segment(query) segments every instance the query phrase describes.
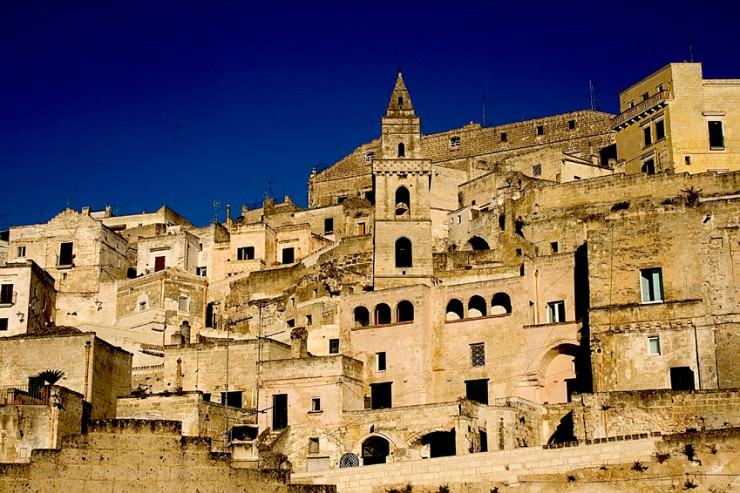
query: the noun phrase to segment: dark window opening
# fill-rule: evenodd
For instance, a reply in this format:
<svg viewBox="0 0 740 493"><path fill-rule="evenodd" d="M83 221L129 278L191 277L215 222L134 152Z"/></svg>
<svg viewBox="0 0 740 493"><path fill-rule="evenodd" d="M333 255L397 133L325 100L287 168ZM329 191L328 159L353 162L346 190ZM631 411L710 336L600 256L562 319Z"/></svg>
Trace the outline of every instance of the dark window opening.
<svg viewBox="0 0 740 493"><path fill-rule="evenodd" d="M455 148L460 146L461 142L461 138L458 136L452 136L454 137L450 137L449 144L450 148Z"/></svg>
<svg viewBox="0 0 740 493"><path fill-rule="evenodd" d="M395 261L396 267L400 268L405 267L412 267L412 245L410 240L406 238L402 237L397 240L395 244Z"/></svg>
<svg viewBox="0 0 740 493"><path fill-rule="evenodd" d="M164 270L166 266L166 257L164 256L158 256L156 257L155 258L155 266L154 271L157 272Z"/></svg>
<svg viewBox="0 0 740 493"><path fill-rule="evenodd" d="M374 409L392 408L392 382L387 382L385 383L381 383L371 384L371 408Z"/></svg>
<svg viewBox="0 0 740 493"><path fill-rule="evenodd" d="M0 289L0 304L13 304L13 290L14 284L3 284Z"/></svg>
<svg viewBox="0 0 740 493"><path fill-rule="evenodd" d="M136 278L137 274L136 268L130 267L127 269L127 273L126 275L127 279L131 279Z"/></svg>
<svg viewBox="0 0 740 493"><path fill-rule="evenodd" d="M324 235L333 234L334 224L333 218L325 218L324 223Z"/></svg>
<svg viewBox="0 0 740 493"><path fill-rule="evenodd" d="M487 309L486 311L487 304L484 298L480 296L476 295L471 297L468 304L468 317L473 318L482 317L487 315Z"/></svg>
<svg viewBox="0 0 740 493"><path fill-rule="evenodd" d="M402 186L397 189L395 193L395 216L410 215L410 194L407 188Z"/></svg>
<svg viewBox="0 0 740 493"><path fill-rule="evenodd" d="M646 92L642 94L642 97L641 95L643 101L647 101L645 100L649 99L649 92Z"/></svg>
<svg viewBox="0 0 740 493"><path fill-rule="evenodd" d="M644 146L646 147L652 144L652 138L651 129L648 125L647 127L643 128L644 142Z"/></svg>
<svg viewBox="0 0 740 493"><path fill-rule="evenodd" d="M376 354L376 370L379 371L385 371L386 369L386 352L379 352L377 353Z"/></svg>
<svg viewBox="0 0 740 493"><path fill-rule="evenodd" d="M330 339L329 342L329 354L338 354L339 352L339 339Z"/></svg>
<svg viewBox="0 0 740 493"><path fill-rule="evenodd" d="M400 302L397 306L396 311L396 318L397 322L409 322L414 320L414 305L409 301L405 300Z"/></svg>
<svg viewBox="0 0 740 493"><path fill-rule="evenodd" d="M665 138L666 137L665 130L665 124L664 120L660 120L655 123L655 134L656 140L660 140Z"/></svg>
<svg viewBox="0 0 740 493"><path fill-rule="evenodd" d="M558 323L566 321L565 309L565 305L564 301L554 301L547 304L548 313L547 311L548 319L548 323Z"/></svg>
<svg viewBox="0 0 740 493"><path fill-rule="evenodd" d="M0 318L0 331L7 331L8 329L8 318Z"/></svg>
<svg viewBox="0 0 740 493"><path fill-rule="evenodd" d="M65 242L60 244L59 259L58 265L62 266L73 265L73 242Z"/></svg>
<svg viewBox="0 0 740 493"><path fill-rule="evenodd" d="M557 241L554 241L550 243L552 253L558 253L559 249L559 245Z"/></svg>
<svg viewBox="0 0 740 493"><path fill-rule="evenodd" d="M478 236L474 236L469 239L468 242L472 249L472 250L477 251L489 250L490 249L489 245L486 240Z"/></svg>
<svg viewBox="0 0 740 493"><path fill-rule="evenodd" d="M286 248L283 248L282 253L282 263L285 264L289 264L294 263L295 259L295 252L294 247L290 247Z"/></svg>
<svg viewBox="0 0 740 493"><path fill-rule="evenodd" d="M479 452L487 452L488 450L487 436L487 432L482 430L480 430L480 447Z"/></svg>
<svg viewBox="0 0 740 493"><path fill-rule="evenodd" d="M695 390L695 382L693 370L689 367L672 367L670 369L671 389L676 391Z"/></svg>
<svg viewBox="0 0 740 493"><path fill-rule="evenodd" d="M374 325L383 325L391 323L391 310L389 306L385 303L381 303L376 306L374 312Z"/></svg>
<svg viewBox="0 0 740 493"><path fill-rule="evenodd" d="M501 142L507 142L507 133L505 132L503 132L500 134L500 138Z"/></svg>
<svg viewBox="0 0 740 493"><path fill-rule="evenodd" d="M221 392L221 404L226 406L233 407L242 407L242 391L230 391L228 392Z"/></svg>
<svg viewBox="0 0 740 493"><path fill-rule="evenodd" d="M381 464L386 463L386 459L389 454L389 442L383 438L378 436L371 436L362 443L362 453L363 465Z"/></svg>
<svg viewBox="0 0 740 493"><path fill-rule="evenodd" d="M450 456L456 455L456 447L455 428L447 432L443 431L437 431L424 435L421 440L422 445L429 445L430 454L430 458Z"/></svg>
<svg viewBox="0 0 740 493"><path fill-rule="evenodd" d="M465 381L466 387L466 399L478 402L484 404L488 404L488 379L480 379L478 380L471 380Z"/></svg>
<svg viewBox="0 0 740 493"><path fill-rule="evenodd" d="M399 96L398 99L397 98L399 108L402 109L403 107L403 97Z"/></svg>
<svg viewBox="0 0 740 493"><path fill-rule="evenodd" d="M571 130L575 129L576 127L576 121L574 120L569 120L568 123L568 129Z"/></svg>
<svg viewBox="0 0 740 493"><path fill-rule="evenodd" d="M502 314L507 314L512 312L511 300L508 294L504 293L497 293L492 297L491 308L491 315Z"/></svg>
<svg viewBox="0 0 740 493"><path fill-rule="evenodd" d="M724 148L724 144L723 125L722 121L713 120L708 122L709 142L710 148Z"/></svg>
<svg viewBox="0 0 740 493"><path fill-rule="evenodd" d="M287 328L294 328L295 326L295 320L293 319L288 319L286 323L287 323Z"/></svg>
<svg viewBox="0 0 740 493"><path fill-rule="evenodd" d="M404 143L399 143L398 146L398 157L405 157L405 147Z"/></svg>
<svg viewBox="0 0 740 493"><path fill-rule="evenodd" d="M506 219L504 214L500 214L502 215L499 215L498 220L500 230L504 232L505 228Z"/></svg>
<svg viewBox="0 0 740 493"><path fill-rule="evenodd" d="M368 309L363 306L359 306L354 309L354 327L367 327L369 324L369 313Z"/></svg>
<svg viewBox="0 0 740 493"><path fill-rule="evenodd" d="M321 407L321 402L320 397L315 397L311 399L311 412L319 412L322 410Z"/></svg>
<svg viewBox="0 0 740 493"><path fill-rule="evenodd" d="M539 137L540 136L544 134L544 126L541 125L536 127L536 133Z"/></svg>
<svg viewBox="0 0 740 493"><path fill-rule="evenodd" d="M655 164L653 159L651 159L644 161L640 172L650 175L654 175L655 173Z"/></svg>
<svg viewBox="0 0 740 493"><path fill-rule="evenodd" d="M542 174L542 165L540 164L535 164L532 169L533 169L533 176L541 176Z"/></svg>
<svg viewBox="0 0 740 493"><path fill-rule="evenodd" d="M288 427L288 394L277 394L273 395L272 424L272 431L281 431Z"/></svg>
<svg viewBox="0 0 740 493"><path fill-rule="evenodd" d="M237 260L250 260L255 258L255 247L241 247L237 249Z"/></svg>
<svg viewBox="0 0 740 493"><path fill-rule="evenodd" d="M464 318L464 310L463 305L461 301L457 299L451 299L448 303L446 309L446 321L454 320L458 320Z"/></svg>

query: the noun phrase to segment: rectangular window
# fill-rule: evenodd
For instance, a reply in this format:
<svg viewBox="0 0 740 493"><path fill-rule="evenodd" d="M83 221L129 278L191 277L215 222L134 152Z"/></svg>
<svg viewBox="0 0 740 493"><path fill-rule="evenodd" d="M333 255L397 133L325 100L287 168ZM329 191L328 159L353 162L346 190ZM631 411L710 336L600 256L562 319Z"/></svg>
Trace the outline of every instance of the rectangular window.
<svg viewBox="0 0 740 493"><path fill-rule="evenodd" d="M0 331L7 331L8 329L8 318L0 318Z"/></svg>
<svg viewBox="0 0 740 493"><path fill-rule="evenodd" d="M305 320L305 325L307 326L311 326L312 324L312 315L306 315Z"/></svg>
<svg viewBox="0 0 740 493"><path fill-rule="evenodd" d="M452 148L456 148L460 146L461 142L461 138L458 136L452 136L454 137L450 137L449 143L449 147Z"/></svg>
<svg viewBox="0 0 740 493"><path fill-rule="evenodd" d="M642 94L642 100L645 101L649 99L649 92L646 92Z"/></svg>
<svg viewBox="0 0 740 493"><path fill-rule="evenodd" d="M376 358L376 371L385 371L386 369L386 353L384 352L379 352L375 354Z"/></svg>
<svg viewBox="0 0 740 493"><path fill-rule="evenodd" d="M551 242L551 249L552 253L558 253L559 249L559 245L557 241L553 241L555 242Z"/></svg>
<svg viewBox="0 0 740 493"><path fill-rule="evenodd" d="M289 247L287 248L283 248L282 253L282 263L285 264L289 264L294 263L295 259L294 249L293 247Z"/></svg>
<svg viewBox="0 0 740 493"><path fill-rule="evenodd" d="M228 392L221 392L221 404L226 406L233 407L242 407L242 391L230 391Z"/></svg>
<svg viewBox="0 0 740 493"><path fill-rule="evenodd" d="M180 296L178 300L178 311L183 312L187 312L189 309L189 300L187 296Z"/></svg>
<svg viewBox="0 0 740 493"><path fill-rule="evenodd" d="M647 126L643 128L644 143L644 147L648 147L648 146L652 145L652 135L650 126Z"/></svg>
<svg viewBox="0 0 740 493"><path fill-rule="evenodd" d="M665 130L665 122L664 120L660 120L655 123L655 135L656 141L662 140L666 137Z"/></svg>
<svg viewBox="0 0 740 493"><path fill-rule="evenodd" d="M362 236L364 236L366 233L366 224L365 222L361 222L357 224L357 235Z"/></svg>
<svg viewBox="0 0 740 493"><path fill-rule="evenodd" d="M649 354L654 355L660 355L661 353L659 336L648 336L648 350Z"/></svg>
<svg viewBox="0 0 740 493"><path fill-rule="evenodd" d="M466 386L466 399L475 401L479 402L483 404L488 404L488 379L482 379L478 380L469 380L465 382Z"/></svg>
<svg viewBox="0 0 740 493"><path fill-rule="evenodd" d="M371 384L371 408L374 409L392 408L392 382L388 382L386 383L381 383Z"/></svg>
<svg viewBox="0 0 740 493"><path fill-rule="evenodd" d="M629 101L628 106L629 108L633 108L635 106L635 102L636 101L633 100Z"/></svg>
<svg viewBox="0 0 740 493"><path fill-rule="evenodd" d="M334 224L333 218L325 218L324 221L324 235L333 234Z"/></svg>
<svg viewBox="0 0 740 493"><path fill-rule="evenodd" d="M471 367L480 367L485 366L485 343L476 343L474 344L470 344L471 360Z"/></svg>
<svg viewBox="0 0 740 493"><path fill-rule="evenodd" d="M662 302L664 298L662 276L662 269L659 268L640 269L641 295L641 299L643 303L653 303Z"/></svg>
<svg viewBox="0 0 740 493"><path fill-rule="evenodd" d="M155 269L154 267L155 272L161 271L165 269L166 263L166 257L164 256L159 256L155 257Z"/></svg>
<svg viewBox="0 0 740 493"><path fill-rule="evenodd" d="M321 402L320 397L313 397L311 400L311 412L320 412L321 410Z"/></svg>
<svg viewBox="0 0 740 493"><path fill-rule="evenodd" d="M339 339L330 339L329 342L329 354L338 354L339 352Z"/></svg>
<svg viewBox="0 0 740 493"><path fill-rule="evenodd" d="M565 305L564 301L560 300L560 301L549 302L547 305L547 317L548 323L556 323L565 322L566 317L565 314Z"/></svg>
<svg viewBox="0 0 740 493"><path fill-rule="evenodd" d="M295 320L293 319L288 319L286 323L287 323L287 328L294 328L295 326Z"/></svg>
<svg viewBox="0 0 740 493"><path fill-rule="evenodd" d="M272 431L281 431L288 427L288 394L274 394L272 400Z"/></svg>
<svg viewBox="0 0 740 493"><path fill-rule="evenodd" d="M709 143L710 148L715 149L724 149L724 143L723 122L718 120L712 120L708 121Z"/></svg>
<svg viewBox="0 0 740 493"><path fill-rule="evenodd" d="M650 175L654 175L655 173L655 164L654 159L651 158L644 161L642 165L641 172Z"/></svg>
<svg viewBox="0 0 740 493"><path fill-rule="evenodd" d="M146 301L142 301L138 303L138 311L140 311L141 312L146 310L147 308L147 303Z"/></svg>
<svg viewBox="0 0 740 493"><path fill-rule="evenodd" d="M18 246L17 249L17 258L25 258L26 254L26 247L24 246Z"/></svg>
<svg viewBox="0 0 740 493"><path fill-rule="evenodd" d="M59 260L58 265L63 266L71 266L73 263L73 242L65 242L60 244L59 256Z"/></svg>
<svg viewBox="0 0 740 493"><path fill-rule="evenodd" d="M539 137L540 136L544 134L544 126L541 125L536 127L536 133Z"/></svg>
<svg viewBox="0 0 740 493"><path fill-rule="evenodd" d="M505 132L503 132L500 134L500 138L501 142L507 142L507 133Z"/></svg>
<svg viewBox="0 0 740 493"><path fill-rule="evenodd" d="M197 267L197 268L196 272L198 276L205 277L207 277L207 267Z"/></svg>
<svg viewBox="0 0 740 493"><path fill-rule="evenodd" d="M576 127L576 121L574 120L569 120L568 123L568 129L571 130L575 129Z"/></svg>
<svg viewBox="0 0 740 493"><path fill-rule="evenodd" d="M13 304L13 290L14 284L3 284L0 289L0 304Z"/></svg>
<svg viewBox="0 0 740 493"><path fill-rule="evenodd" d="M309 437L309 441L308 452L310 454L317 454L320 452L319 439L318 437Z"/></svg>
<svg viewBox="0 0 740 493"><path fill-rule="evenodd" d="M533 176L541 176L542 172L542 166L541 164L537 164L533 166Z"/></svg>
<svg viewBox="0 0 740 493"><path fill-rule="evenodd" d="M255 258L255 247L241 247L237 249L237 260L251 260Z"/></svg>

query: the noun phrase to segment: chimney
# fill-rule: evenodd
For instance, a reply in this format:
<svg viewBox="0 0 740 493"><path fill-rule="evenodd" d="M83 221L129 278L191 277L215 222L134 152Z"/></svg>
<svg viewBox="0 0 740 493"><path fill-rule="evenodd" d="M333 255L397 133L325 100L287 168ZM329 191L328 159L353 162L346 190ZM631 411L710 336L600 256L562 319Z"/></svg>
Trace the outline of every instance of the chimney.
<svg viewBox="0 0 740 493"><path fill-rule="evenodd" d="M85 215L90 215L90 206L83 206L82 209L82 214Z"/></svg>
<svg viewBox="0 0 740 493"><path fill-rule="evenodd" d="M104 217L106 217L107 218L112 216L112 207L110 204L106 204L105 209L105 213Z"/></svg>
<svg viewBox="0 0 740 493"><path fill-rule="evenodd" d="M291 331L291 358L305 358L308 356L307 345L307 339L308 333L305 328L296 328Z"/></svg>
<svg viewBox="0 0 740 493"><path fill-rule="evenodd" d="M229 227L231 223L231 208L230 204L227 204L226 207L226 223L227 227Z"/></svg>

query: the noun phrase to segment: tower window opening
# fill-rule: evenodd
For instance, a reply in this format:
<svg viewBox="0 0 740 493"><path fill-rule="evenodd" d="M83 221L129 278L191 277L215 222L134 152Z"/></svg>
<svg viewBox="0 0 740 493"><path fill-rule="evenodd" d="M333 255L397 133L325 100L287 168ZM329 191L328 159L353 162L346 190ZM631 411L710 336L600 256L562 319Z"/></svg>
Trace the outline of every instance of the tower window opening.
<svg viewBox="0 0 740 493"><path fill-rule="evenodd" d="M405 157L405 147L404 143L399 143L398 146L398 157Z"/></svg>

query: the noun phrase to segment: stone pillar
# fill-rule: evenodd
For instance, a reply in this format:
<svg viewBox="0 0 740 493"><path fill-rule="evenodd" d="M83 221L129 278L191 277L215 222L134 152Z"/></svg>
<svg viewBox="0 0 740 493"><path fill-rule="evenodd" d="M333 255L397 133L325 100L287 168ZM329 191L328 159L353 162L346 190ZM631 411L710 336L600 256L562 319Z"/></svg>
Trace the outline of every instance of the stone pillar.
<svg viewBox="0 0 740 493"><path fill-rule="evenodd" d="M305 328L296 328L291 331L291 358L305 358L308 356L307 345L307 339L308 333Z"/></svg>

